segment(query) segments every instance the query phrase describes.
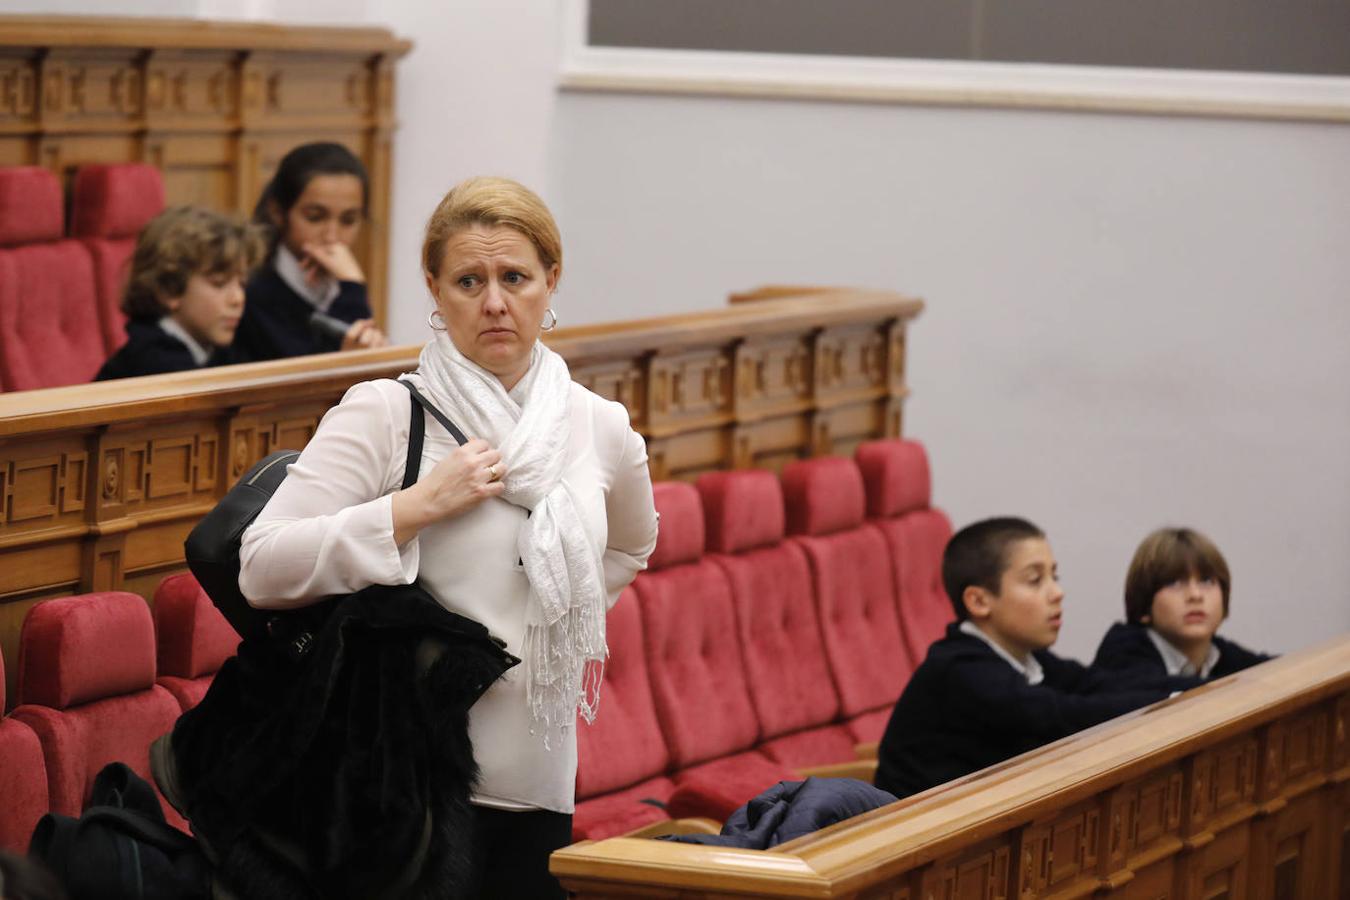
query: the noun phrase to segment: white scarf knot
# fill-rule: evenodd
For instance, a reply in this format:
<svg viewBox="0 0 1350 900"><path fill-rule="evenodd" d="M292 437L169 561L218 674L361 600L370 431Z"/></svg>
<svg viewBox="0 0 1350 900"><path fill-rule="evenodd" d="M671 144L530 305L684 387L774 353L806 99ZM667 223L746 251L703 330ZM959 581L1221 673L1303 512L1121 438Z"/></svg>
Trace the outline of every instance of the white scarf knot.
<svg viewBox="0 0 1350 900"><path fill-rule="evenodd" d="M563 358L537 341L531 352L530 367L516 389L524 403L514 400L496 376L464 357L443 331L422 349L418 371L433 397L449 404L443 411L470 437L482 438L500 451L505 469L503 499L527 510L529 516L518 534L517 549L530 585L522 650L532 728L542 730L546 746L553 728L564 734L579 713L589 722L594 721L606 656L605 621L607 602L602 565L603 548L591 541L575 501L561 477L570 431L571 375Z"/></svg>

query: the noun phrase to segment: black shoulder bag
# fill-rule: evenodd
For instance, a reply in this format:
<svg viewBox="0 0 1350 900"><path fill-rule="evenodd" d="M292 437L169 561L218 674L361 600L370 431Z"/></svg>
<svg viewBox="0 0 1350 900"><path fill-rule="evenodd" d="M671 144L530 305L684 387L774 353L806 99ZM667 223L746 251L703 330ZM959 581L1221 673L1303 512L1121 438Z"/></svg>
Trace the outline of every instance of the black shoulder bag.
<svg viewBox="0 0 1350 900"><path fill-rule="evenodd" d="M185 554L188 567L212 601L244 641L264 642L282 649L294 659L303 658L340 596L297 609L282 611L258 609L250 605L239 590L240 550L243 533L261 512L287 474L288 468L301 454L297 450L282 450L272 453L249 469L190 533L185 542ZM402 489L412 486L418 479L425 428L425 409L462 445L468 439L450 420L407 381L399 380L412 396L409 440Z"/></svg>

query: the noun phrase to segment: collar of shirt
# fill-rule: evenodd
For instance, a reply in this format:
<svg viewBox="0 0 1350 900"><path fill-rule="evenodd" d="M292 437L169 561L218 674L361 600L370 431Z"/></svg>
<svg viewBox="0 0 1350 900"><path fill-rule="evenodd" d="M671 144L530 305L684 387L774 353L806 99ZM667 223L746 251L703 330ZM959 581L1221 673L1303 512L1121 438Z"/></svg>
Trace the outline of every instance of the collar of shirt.
<svg viewBox="0 0 1350 900"><path fill-rule="evenodd" d="M188 349L195 363L199 367L205 366L211 355L211 351L201 346L187 331L183 326L169 316L162 316L157 323L161 330L182 342Z"/></svg>
<svg viewBox="0 0 1350 900"><path fill-rule="evenodd" d="M1035 657L1029 654L1025 664L1019 661L982 631L970 620L963 620L959 627L960 631L984 642L1001 658L1006 662L1017 672L1025 678L1030 685L1039 685L1044 679L1043 668Z"/></svg>
<svg viewBox="0 0 1350 900"><path fill-rule="evenodd" d="M1179 676L1207 678L1219 660L1220 652L1217 646L1212 642L1203 665L1198 670L1185 654L1152 628L1148 628L1147 633L1161 657L1169 676Z"/></svg>
<svg viewBox="0 0 1350 900"><path fill-rule="evenodd" d="M307 302L320 311L327 312L340 292L340 286L336 279L324 275L316 284L309 283L297 257L283 244L278 243L275 254L274 265L279 276L288 286Z"/></svg>

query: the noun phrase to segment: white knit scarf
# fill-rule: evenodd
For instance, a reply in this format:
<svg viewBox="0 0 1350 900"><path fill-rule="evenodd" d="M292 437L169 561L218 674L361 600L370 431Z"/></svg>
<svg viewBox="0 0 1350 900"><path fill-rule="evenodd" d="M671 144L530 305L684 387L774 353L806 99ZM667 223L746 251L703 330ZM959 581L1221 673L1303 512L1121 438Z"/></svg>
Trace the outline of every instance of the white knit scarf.
<svg viewBox="0 0 1350 900"><path fill-rule="evenodd" d="M594 721L606 654L605 621L607 602L602 566L603 549L590 539L573 498L561 477L570 431L571 375L563 358L537 341L532 349L530 367L515 391L524 401L518 404L494 375L463 356L444 331L423 347L417 372L432 400L471 438L480 437L499 450L506 471L502 498L530 512L518 535L518 552L530 585L522 654L533 733L542 731L546 746L553 729L565 734L578 712L589 722Z"/></svg>

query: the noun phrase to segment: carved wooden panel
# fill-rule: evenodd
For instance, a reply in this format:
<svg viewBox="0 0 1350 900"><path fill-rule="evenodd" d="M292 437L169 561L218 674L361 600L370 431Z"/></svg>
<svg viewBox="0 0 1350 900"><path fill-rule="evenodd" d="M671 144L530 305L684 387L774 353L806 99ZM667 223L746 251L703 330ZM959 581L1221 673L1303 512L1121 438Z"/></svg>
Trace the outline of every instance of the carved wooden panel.
<svg viewBox="0 0 1350 900"><path fill-rule="evenodd" d="M1090 892L1098 883L1096 872L1100 850L1100 811L1096 801L1069 808L1049 821L1034 823L1022 831L1020 869L1018 876L1018 897L1028 898L1070 891L1077 887Z"/></svg>
<svg viewBox="0 0 1350 900"><path fill-rule="evenodd" d="M1185 896L1197 900L1244 900L1249 896L1247 863L1250 844L1249 823L1243 822L1224 831L1212 842L1182 859L1185 869L1182 879L1185 886Z"/></svg>
<svg viewBox="0 0 1350 900"><path fill-rule="evenodd" d="M1259 818L1253 825L1250 878L1254 895L1284 900L1297 898L1328 896L1329 880L1324 858L1328 819L1327 798L1319 793L1301 795L1272 815Z"/></svg>
<svg viewBox="0 0 1350 900"><path fill-rule="evenodd" d="M755 338L741 342L734 351L736 413L739 421L746 421L804 411L811 407L814 378L814 356L810 335L792 335L773 339Z"/></svg>
<svg viewBox="0 0 1350 900"><path fill-rule="evenodd" d="M1234 822L1250 817L1255 811L1258 740L1255 735L1248 735L1192 757L1187 766L1188 799L1184 804L1184 833L1188 846L1199 847L1211 840L1215 832Z"/></svg>
<svg viewBox="0 0 1350 900"><path fill-rule="evenodd" d="M614 360L593 362L571 367L572 379L597 394L622 404L629 410L630 422L635 429L644 430L647 426L647 394L644 368L631 358Z"/></svg>
<svg viewBox="0 0 1350 900"><path fill-rule="evenodd" d="M1264 734L1259 799L1267 804L1279 805L1284 797L1320 784L1326 779L1328 724L1328 715L1324 709L1315 709L1295 718L1280 721L1271 725Z"/></svg>
<svg viewBox="0 0 1350 900"><path fill-rule="evenodd" d="M922 872L918 896L924 900L968 900L1005 900L1012 895L1012 862L1016 857L1016 840L1014 836L1007 836L998 841L981 843L962 853L937 861Z"/></svg>

